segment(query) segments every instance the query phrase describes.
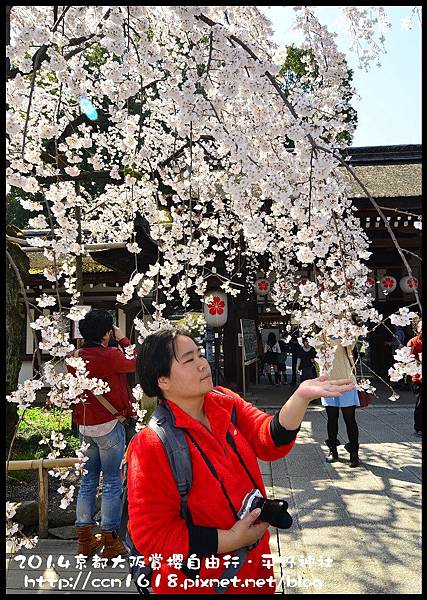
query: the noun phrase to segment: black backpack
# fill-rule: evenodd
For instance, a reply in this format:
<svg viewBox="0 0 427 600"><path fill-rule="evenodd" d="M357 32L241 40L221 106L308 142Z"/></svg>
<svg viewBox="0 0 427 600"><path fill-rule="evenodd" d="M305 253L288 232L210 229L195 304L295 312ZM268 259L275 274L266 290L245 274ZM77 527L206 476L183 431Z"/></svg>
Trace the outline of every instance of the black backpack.
<svg viewBox="0 0 427 600"><path fill-rule="evenodd" d="M148 425L159 437L163 444L171 469L176 481L181 500L181 515L187 522L191 523L191 517L188 507L188 496L192 483L192 464L188 444L182 429L175 427L173 414L165 401L156 407L149 421ZM143 564L142 558L135 546L128 530L128 523L127 462L124 460L123 471L123 482L121 522L117 533L128 551L130 573L139 593L145 595L150 595L151 578L153 571L151 566ZM248 548L243 548L234 552L234 555L239 557L239 563L237 567L231 564L225 570L219 579L231 579L245 563ZM187 431L190 438L202 456L212 473L220 483L224 493L237 519L237 514L211 463L199 445ZM233 438L228 431L227 441L235 452L256 488L258 487L245 465L238 452ZM183 567L182 571L188 578L196 578L197 572ZM235 405L233 406L231 421L235 426L237 421ZM217 586L214 590L220 593L224 593L228 587ZM215 389L215 393L226 397L232 398L219 390ZM132 444L132 440L128 447Z"/></svg>

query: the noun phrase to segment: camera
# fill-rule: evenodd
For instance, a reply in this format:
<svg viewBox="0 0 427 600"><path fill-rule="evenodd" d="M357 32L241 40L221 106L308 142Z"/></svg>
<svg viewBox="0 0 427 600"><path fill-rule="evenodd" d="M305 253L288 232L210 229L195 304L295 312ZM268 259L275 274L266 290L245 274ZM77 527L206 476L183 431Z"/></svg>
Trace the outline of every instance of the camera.
<svg viewBox="0 0 427 600"><path fill-rule="evenodd" d="M287 512L288 504L284 499L268 499L264 497L258 489L252 489L245 497L238 515L240 519L244 518L250 512L257 508L261 508L261 512L258 518L260 520L266 522L275 527L282 529L287 529L291 527L292 523L292 516Z"/></svg>

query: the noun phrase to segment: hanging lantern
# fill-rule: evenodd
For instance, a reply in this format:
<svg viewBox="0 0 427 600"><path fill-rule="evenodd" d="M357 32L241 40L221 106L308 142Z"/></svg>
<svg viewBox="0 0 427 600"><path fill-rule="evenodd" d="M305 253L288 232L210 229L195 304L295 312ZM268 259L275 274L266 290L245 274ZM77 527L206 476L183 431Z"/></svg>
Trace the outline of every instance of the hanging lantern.
<svg viewBox="0 0 427 600"><path fill-rule="evenodd" d="M383 292L390 293L394 291L396 289L397 285L397 281L393 276L389 275L385 275L381 280L380 282L381 288Z"/></svg>
<svg viewBox="0 0 427 600"><path fill-rule="evenodd" d="M207 293L204 299L204 315L206 323L208 327L221 327L226 323L228 315L227 296L224 292L215 290Z"/></svg>
<svg viewBox="0 0 427 600"><path fill-rule="evenodd" d="M399 285L400 287L403 292L408 293L409 293L413 292L418 289L419 285L418 279L414 277L407 276L400 278Z"/></svg>
<svg viewBox="0 0 427 600"><path fill-rule="evenodd" d="M354 284L353 279L347 279L347 284L346 282L347 289L352 289Z"/></svg>
<svg viewBox="0 0 427 600"><path fill-rule="evenodd" d="M258 296L267 296L270 290L270 283L267 279L263 278L260 279L257 279L254 284L254 288Z"/></svg>
<svg viewBox="0 0 427 600"><path fill-rule="evenodd" d="M375 279L372 277L368 276L366 279L366 286L370 289L374 288L375 286Z"/></svg>

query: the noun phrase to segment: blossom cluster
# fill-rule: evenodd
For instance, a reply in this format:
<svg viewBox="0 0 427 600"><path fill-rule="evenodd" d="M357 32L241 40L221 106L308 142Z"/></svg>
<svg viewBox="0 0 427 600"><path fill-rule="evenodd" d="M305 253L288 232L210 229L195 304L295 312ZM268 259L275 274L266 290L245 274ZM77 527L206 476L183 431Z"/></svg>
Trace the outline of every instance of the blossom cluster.
<svg viewBox="0 0 427 600"><path fill-rule="evenodd" d="M201 308L207 288L206 278L221 263L221 289L235 297L243 287L237 280L245 265L251 283L265 258L273 301L282 315L292 317L302 332L312 336L318 328L348 345L367 332L365 322L381 322L366 288L369 242L348 196L348 185L339 170L336 155L345 144L332 143L338 132L353 132L342 110L342 85L348 74L344 55L339 51L333 34L319 22L315 7L295 7L295 24L303 33L303 48L312 52L318 68L317 74L308 62L306 75L289 91L280 77L280 52L273 40L271 24L255 6L109 6L56 6L12 6L8 57L10 65L7 84L7 193L18 193L22 207L35 213L30 226L50 230L45 236L28 239L30 245L41 248L49 263L43 275L55 288L56 295L43 294L35 300L40 309L49 309L30 325L42 335L39 347L54 359L43 365L43 383L50 388L46 402L65 409L84 399L84 389L103 394L108 389L103 382L89 377L80 358L66 358L75 348L70 341L69 322L82 318L77 272L78 260L89 254L88 244L123 243L136 265L116 300L124 306L138 297L145 316L133 320L139 343L150 333L171 324L164 316L168 301L178 304L188 313L191 295L199 296ZM382 7L342 7L364 67L379 56L383 41L376 38L375 24L386 17ZM145 247L135 234L135 221L143 215L145 231L158 250L154 264L142 267ZM22 384L7 398L23 409L32 403L42 378ZM319 363L326 372L331 367L335 348L318 344ZM74 489L62 486L64 507L71 498ZM301 269L311 269L310 279L301 284ZM151 314L144 308L147 297L151 299ZM64 362L75 369L67 374Z"/></svg>
<svg viewBox="0 0 427 600"><path fill-rule="evenodd" d="M16 513L16 503L7 501L6 504L6 538L12 548L11 547L12 552L16 552L22 548L31 549L37 545L38 541L38 535L30 538L21 533L22 525L14 521L13 518Z"/></svg>
<svg viewBox="0 0 427 600"><path fill-rule="evenodd" d="M414 354L411 348L403 347L396 350L394 356L395 362L393 366L389 368L388 372L390 380L394 382L398 381L408 375L408 376L421 375L422 373L422 353L418 353L418 359Z"/></svg>
<svg viewBox="0 0 427 600"><path fill-rule="evenodd" d="M400 326L404 327L411 324L413 320L417 316L415 312L410 311L408 307L401 307L397 313L393 313L390 317L390 321L393 325Z"/></svg>

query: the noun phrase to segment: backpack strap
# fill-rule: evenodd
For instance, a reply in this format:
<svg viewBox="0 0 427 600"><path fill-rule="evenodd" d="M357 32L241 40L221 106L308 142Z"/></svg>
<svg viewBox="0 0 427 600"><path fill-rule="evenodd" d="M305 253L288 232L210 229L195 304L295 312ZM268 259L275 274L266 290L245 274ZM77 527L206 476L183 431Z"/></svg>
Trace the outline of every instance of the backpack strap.
<svg viewBox="0 0 427 600"><path fill-rule="evenodd" d="M165 450L170 466L176 482L181 499L181 515L185 520L189 521L188 502L188 494L192 484L192 465L187 441L182 430L174 426L174 421L172 413L166 403L162 403L156 407L150 419L148 426L157 434L161 441Z"/></svg>

